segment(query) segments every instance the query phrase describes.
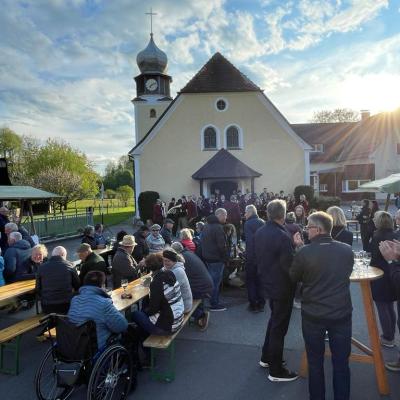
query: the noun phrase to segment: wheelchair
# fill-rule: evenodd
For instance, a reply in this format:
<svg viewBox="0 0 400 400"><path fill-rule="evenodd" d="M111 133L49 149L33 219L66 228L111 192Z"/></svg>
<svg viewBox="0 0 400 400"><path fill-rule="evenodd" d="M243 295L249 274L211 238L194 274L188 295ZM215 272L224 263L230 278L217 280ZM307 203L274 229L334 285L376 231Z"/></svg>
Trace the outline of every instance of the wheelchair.
<svg viewBox="0 0 400 400"><path fill-rule="evenodd" d="M126 399L131 390L136 386L136 367L129 351L119 343L116 337L112 338L103 349L97 349L96 327L94 321L88 321L78 327L68 321L67 316L51 314L42 320L46 325L51 345L44 356L35 375L35 387L37 399L42 400L63 400L68 399L76 388L81 385L87 385L87 400L121 400ZM51 334L54 327L56 328L56 338Z"/></svg>

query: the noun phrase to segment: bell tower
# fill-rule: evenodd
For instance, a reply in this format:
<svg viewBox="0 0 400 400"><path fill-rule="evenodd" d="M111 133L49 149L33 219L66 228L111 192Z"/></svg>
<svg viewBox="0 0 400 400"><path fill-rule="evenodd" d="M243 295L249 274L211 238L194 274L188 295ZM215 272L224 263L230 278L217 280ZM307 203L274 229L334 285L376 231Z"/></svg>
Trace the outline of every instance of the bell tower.
<svg viewBox="0 0 400 400"><path fill-rule="evenodd" d="M170 93L170 84L172 81L172 77L166 74L168 61L167 56L164 52L157 47L154 41L152 29L152 17L156 14L151 11L146 14L151 16L151 27L150 40L146 48L138 53L136 61L141 73L134 78L136 83L136 96L132 101L135 108L135 135L136 143L139 142L158 119L168 106L172 100Z"/></svg>

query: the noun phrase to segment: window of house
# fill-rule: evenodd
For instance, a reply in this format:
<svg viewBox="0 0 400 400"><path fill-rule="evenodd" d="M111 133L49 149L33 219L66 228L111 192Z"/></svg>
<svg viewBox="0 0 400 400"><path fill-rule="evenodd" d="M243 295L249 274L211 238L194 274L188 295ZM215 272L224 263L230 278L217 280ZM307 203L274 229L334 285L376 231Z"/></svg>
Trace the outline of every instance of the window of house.
<svg viewBox="0 0 400 400"><path fill-rule="evenodd" d="M361 185L370 181L371 180L343 180L342 183L342 192L351 192L357 190L359 187Z"/></svg>
<svg viewBox="0 0 400 400"><path fill-rule="evenodd" d="M156 110L155 109L151 109L150 112L150 118L156 118Z"/></svg>
<svg viewBox="0 0 400 400"><path fill-rule="evenodd" d="M239 149L240 147L239 132L238 128L234 126L231 126L227 129L226 134L226 145L227 149Z"/></svg>
<svg viewBox="0 0 400 400"><path fill-rule="evenodd" d="M328 184L324 183L325 184L320 184L319 191L322 192L328 192Z"/></svg>
<svg viewBox="0 0 400 400"><path fill-rule="evenodd" d="M226 99L220 98L218 99L217 99L215 103L215 108L216 106L217 111L225 111L227 108L228 107L228 103Z"/></svg>
<svg viewBox="0 0 400 400"><path fill-rule="evenodd" d="M208 127L204 130L203 137L203 148L208 150L212 150L217 149L217 134L216 130L212 127Z"/></svg>
<svg viewBox="0 0 400 400"><path fill-rule="evenodd" d="M312 152L314 152L323 153L324 151L324 145L322 144L313 144L313 148Z"/></svg>

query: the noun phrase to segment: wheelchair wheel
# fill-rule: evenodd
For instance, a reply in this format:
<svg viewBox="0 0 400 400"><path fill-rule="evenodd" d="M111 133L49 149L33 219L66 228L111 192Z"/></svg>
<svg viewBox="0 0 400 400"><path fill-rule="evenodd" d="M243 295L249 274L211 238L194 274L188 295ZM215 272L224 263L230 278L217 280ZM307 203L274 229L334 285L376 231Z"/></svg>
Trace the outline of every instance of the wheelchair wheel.
<svg viewBox="0 0 400 400"><path fill-rule="evenodd" d="M57 384L57 378L55 368L55 363L52 352L52 348L49 348L42 360L38 369L35 376L35 387L37 398L40 400L64 400L68 398L74 390L73 386L68 388L58 387Z"/></svg>
<svg viewBox="0 0 400 400"><path fill-rule="evenodd" d="M126 399L130 391L133 374L133 364L130 356L127 350L122 345L112 345L102 353L96 362L93 368L88 385L87 400L121 400Z"/></svg>

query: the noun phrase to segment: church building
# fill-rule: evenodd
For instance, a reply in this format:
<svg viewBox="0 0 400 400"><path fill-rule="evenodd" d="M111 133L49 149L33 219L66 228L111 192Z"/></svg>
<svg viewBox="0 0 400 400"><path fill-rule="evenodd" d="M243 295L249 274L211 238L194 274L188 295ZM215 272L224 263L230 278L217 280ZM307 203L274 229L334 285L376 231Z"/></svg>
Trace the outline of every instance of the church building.
<svg viewBox="0 0 400 400"><path fill-rule="evenodd" d="M135 110L135 145L129 154L134 161L134 175L136 200L142 191L157 191L166 203L172 197L196 194L208 196L217 188L228 197L234 190L249 191L259 193L266 187L269 191L291 193L297 185L313 184L316 194L338 196L345 200L361 199L366 195L356 191L359 185L370 180L381 178L400 170L400 110L370 116L368 112L363 112L361 121L349 123L324 123L290 124L259 87L235 67L221 53L215 53L192 79L172 99L170 92L171 77L167 73L167 55L157 47L151 34L147 47L137 55L137 63L141 74L135 77L137 96L132 100Z"/></svg>
<svg viewBox="0 0 400 400"><path fill-rule="evenodd" d="M129 154L134 160L136 197L141 191L156 190L164 201L183 195L200 194L208 196L217 188L229 196L234 190L261 192L265 186L271 191L292 192L295 186L310 183L310 146L293 130L289 123L258 86L249 79L219 53L215 54L172 100L170 93L171 77L166 74L167 56L155 45L152 34L148 46L136 56L141 74L135 78L137 94L133 102L135 109L135 130L136 144Z"/></svg>

